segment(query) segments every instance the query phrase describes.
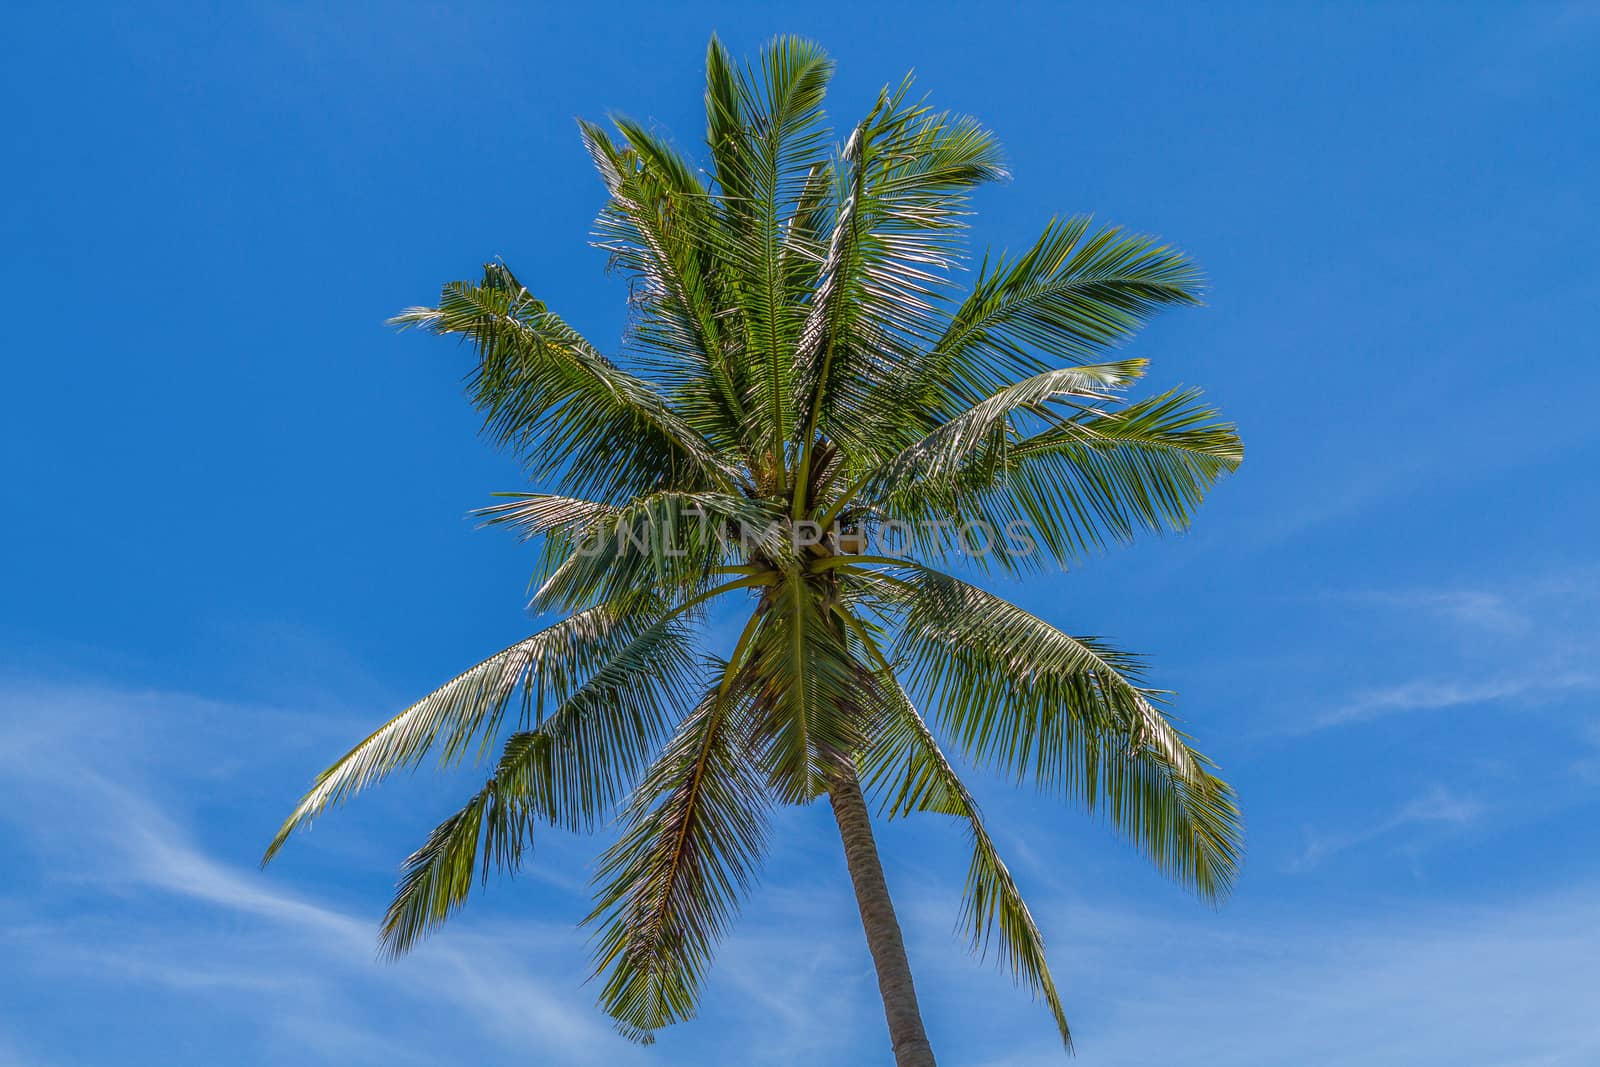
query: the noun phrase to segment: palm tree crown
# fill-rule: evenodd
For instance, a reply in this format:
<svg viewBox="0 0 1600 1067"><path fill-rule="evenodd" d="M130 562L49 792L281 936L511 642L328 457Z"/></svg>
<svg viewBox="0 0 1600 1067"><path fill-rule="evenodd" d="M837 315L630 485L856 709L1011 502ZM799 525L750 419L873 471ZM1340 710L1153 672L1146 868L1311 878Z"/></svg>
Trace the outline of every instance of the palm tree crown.
<svg viewBox="0 0 1600 1067"><path fill-rule="evenodd" d="M533 607L560 620L470 669L385 724L321 775L274 839L267 858L322 811L433 751L448 765L501 744L487 781L408 858L380 940L400 954L464 902L477 878L516 868L540 823L584 831L615 818L621 836L599 862L593 913L603 1008L635 1039L692 1014L714 949L766 857L770 809L827 796L839 818L901 1063L932 1063L919 1022L897 1023L891 987L911 988L860 797L876 797L884 817L931 811L963 822L971 847L962 923L976 951L991 945L1070 1036L1037 927L946 751L1101 814L1166 873L1211 901L1228 893L1240 858L1240 823L1232 792L1172 724L1134 657L1095 639L1073 637L949 570L1010 575L1057 568L1140 531L1182 530L1207 489L1242 458L1237 434L1190 390L1129 399L1143 360L1107 357L1162 306L1197 303L1199 274L1185 256L1152 240L1076 219L1052 222L1023 255L984 257L968 288L956 285L970 189L1005 176L998 144L985 128L888 88L839 144L822 112L832 64L812 43L784 37L743 68L713 39L707 59L707 169L699 170L657 132L625 119L580 131L607 190L597 241L631 280L631 326L620 356L604 356L497 263L395 321L467 339L477 353L468 387L494 441L521 456L538 491L509 494L482 514L540 543ZM731 648L708 649L704 623L718 600L744 604L749 615Z"/></svg>

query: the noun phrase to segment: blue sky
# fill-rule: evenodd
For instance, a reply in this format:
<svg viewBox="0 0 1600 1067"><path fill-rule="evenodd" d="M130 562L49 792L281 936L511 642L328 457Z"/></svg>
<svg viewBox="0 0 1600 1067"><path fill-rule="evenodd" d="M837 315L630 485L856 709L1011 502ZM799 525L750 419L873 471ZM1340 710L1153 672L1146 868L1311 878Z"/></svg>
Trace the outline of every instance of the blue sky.
<svg viewBox="0 0 1600 1067"><path fill-rule="evenodd" d="M8 118L1 269L10 299L0 406L0 1067L117 1063L887 1063L881 1014L827 811L788 811L763 885L714 970L702 1016L642 1051L613 1036L593 1004L579 919L596 842L546 834L525 874L490 886L461 919L400 965L376 960L374 932L400 859L468 791L472 773L398 781L319 825L264 874L254 860L311 773L397 707L523 633L528 550L463 518L518 474L482 442L458 384L467 355L446 343L388 332L382 319L496 256L603 347L621 337L624 289L585 240L600 198L571 119L623 111L698 143L701 61L713 28L741 53L784 30L817 37L839 61L831 111L844 124L910 67L937 103L980 116L1005 142L1016 178L979 196L976 243L1021 246L1053 215L1084 212L1174 241L1208 269L1210 306L1165 317L1135 343L1157 385L1198 384L1242 427L1248 458L1184 536L1145 540L1050 581L995 586L1071 631L1103 634L1149 655L1193 733L1240 787L1249 823L1248 867L1234 899L1212 912L1162 880L1096 822L988 780L979 795L1043 927L1085 1064L1586 1064L1600 1060L1594 955L1600 950L1600 719L1597 364L1600 6L1519 5L813 5L575 6L293 7L22 6L0 45ZM948 1064L1060 1063L1048 1017L993 968L969 961L951 933L963 866L955 827L914 821L880 830L935 1046Z"/></svg>

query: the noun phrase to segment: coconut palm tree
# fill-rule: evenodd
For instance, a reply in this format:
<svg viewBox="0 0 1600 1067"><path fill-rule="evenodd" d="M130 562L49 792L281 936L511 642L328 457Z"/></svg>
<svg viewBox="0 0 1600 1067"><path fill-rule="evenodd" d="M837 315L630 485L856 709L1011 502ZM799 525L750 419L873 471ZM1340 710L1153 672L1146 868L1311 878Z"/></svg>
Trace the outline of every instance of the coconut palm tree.
<svg viewBox="0 0 1600 1067"><path fill-rule="evenodd" d="M1050 571L1140 531L1182 530L1207 489L1242 458L1237 435L1190 390L1130 398L1144 361L1108 357L1161 307L1196 303L1199 275L1186 257L1151 240L1079 219L1052 222L1022 255L985 257L966 289L956 287L969 190L1005 176L998 143L980 124L911 99L909 81L884 92L840 144L832 140L822 111L832 63L814 44L783 37L742 67L713 39L707 58L707 168L698 169L655 130L625 119L580 131L607 190L597 241L631 280L631 327L619 356L604 356L497 263L395 321L468 340L476 353L467 388L493 441L523 458L536 491L511 493L482 514L540 544L532 608L558 621L464 672L392 719L321 774L272 842L267 858L328 807L435 752L446 765L501 747L483 786L409 857L381 930L381 945L399 955L462 905L478 878L517 868L541 823L581 831L614 824L619 835L598 864L594 912L601 1005L633 1039L692 1015L713 953L765 859L772 808L827 798L838 825L899 1066L934 1063L869 818L868 795L887 819L929 811L964 824L970 849L962 922L976 952L992 945L1071 1039L1039 931L947 751L1100 814L1166 873L1210 901L1228 892L1241 855L1234 794L1172 724L1134 657L1096 639L1073 637L983 588L974 579ZM706 623L738 611L738 638L713 648Z"/></svg>

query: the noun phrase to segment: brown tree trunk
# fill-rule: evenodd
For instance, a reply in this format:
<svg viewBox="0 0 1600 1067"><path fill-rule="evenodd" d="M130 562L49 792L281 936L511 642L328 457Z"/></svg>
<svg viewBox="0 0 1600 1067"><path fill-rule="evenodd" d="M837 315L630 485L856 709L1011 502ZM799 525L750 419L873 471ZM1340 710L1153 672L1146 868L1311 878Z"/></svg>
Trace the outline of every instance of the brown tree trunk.
<svg viewBox="0 0 1600 1067"><path fill-rule="evenodd" d="M829 787L829 796L839 829L867 940L875 966L897 1067L936 1067L936 1062L923 1026L902 937L886 885L863 795L853 771L845 768Z"/></svg>

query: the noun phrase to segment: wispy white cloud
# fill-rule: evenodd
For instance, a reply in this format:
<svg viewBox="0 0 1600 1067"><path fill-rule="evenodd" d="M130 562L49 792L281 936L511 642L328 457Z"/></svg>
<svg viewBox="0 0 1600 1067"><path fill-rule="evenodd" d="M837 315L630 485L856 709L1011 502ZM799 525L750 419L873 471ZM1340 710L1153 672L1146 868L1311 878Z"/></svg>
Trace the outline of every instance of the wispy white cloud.
<svg viewBox="0 0 1600 1067"><path fill-rule="evenodd" d="M1427 675L1357 689L1334 707L1290 728L1288 732L1303 733L1403 714L1499 703L1530 707L1575 693L1600 689L1600 676L1594 669L1596 643L1600 636L1592 610L1600 594L1600 570L1582 566L1507 582L1499 587L1478 586L1330 591L1319 594L1324 602L1381 610L1392 633L1417 635L1407 643L1429 656ZM1453 641L1443 646L1432 640L1441 622L1448 624Z"/></svg>
<svg viewBox="0 0 1600 1067"><path fill-rule="evenodd" d="M1422 613L1457 625L1506 634L1518 634L1528 630L1532 622L1526 608L1507 595L1482 589L1432 589L1387 591L1369 590L1331 595L1337 599Z"/></svg>
<svg viewBox="0 0 1600 1067"><path fill-rule="evenodd" d="M1586 632L1593 631L1592 607L1600 595L1600 568L1579 564L1550 572L1501 579L1500 585L1477 583L1451 587L1333 590L1319 594L1324 600L1358 606L1367 606L1428 619L1444 621L1464 629L1481 631L1491 639L1535 636L1534 632L1575 626Z"/></svg>
<svg viewBox="0 0 1600 1067"><path fill-rule="evenodd" d="M296 893L256 870L222 862L197 845L190 833L134 783L107 772L124 748L80 744L88 725L77 716L77 698L15 724L0 738L0 769L18 802L5 806L18 831L42 856L54 878L99 888L118 921L109 924L94 914L63 919L46 914L11 927L5 937L25 966L94 974L94 981L163 987L206 1000L214 1011L237 1013L245 1030L264 1029L300 1048L340 1055L343 1062L428 1062L431 1057L408 1052L403 1036L442 1004L469 1021L483 1043L505 1050L539 1047L567 1062L629 1063L641 1053L609 1029L575 982L556 984L529 967L531 961L573 954L572 936L549 937L534 923L468 926L423 946L400 966L377 960L373 921ZM408 1001L420 1010L416 1019L381 1019L353 1006L351 994L366 990ZM175 903L193 922L172 924L167 908ZM115 705L100 706L109 721L119 715Z"/></svg>
<svg viewBox="0 0 1600 1067"><path fill-rule="evenodd" d="M1537 699L1574 691L1585 691L1600 688L1600 677L1586 672L1566 672L1552 675L1536 674L1470 681L1441 679L1411 681L1360 692L1348 702L1304 725L1302 731L1320 729L1373 720L1396 714L1436 710L1501 701Z"/></svg>
<svg viewBox="0 0 1600 1067"><path fill-rule="evenodd" d="M1459 828L1472 824L1486 811L1485 806L1476 800L1458 795L1443 786L1435 786L1431 791L1403 805L1390 815L1367 826L1333 832L1316 833L1308 829L1306 847L1287 865L1290 873L1304 873L1340 853L1409 828L1421 826L1447 826Z"/></svg>

